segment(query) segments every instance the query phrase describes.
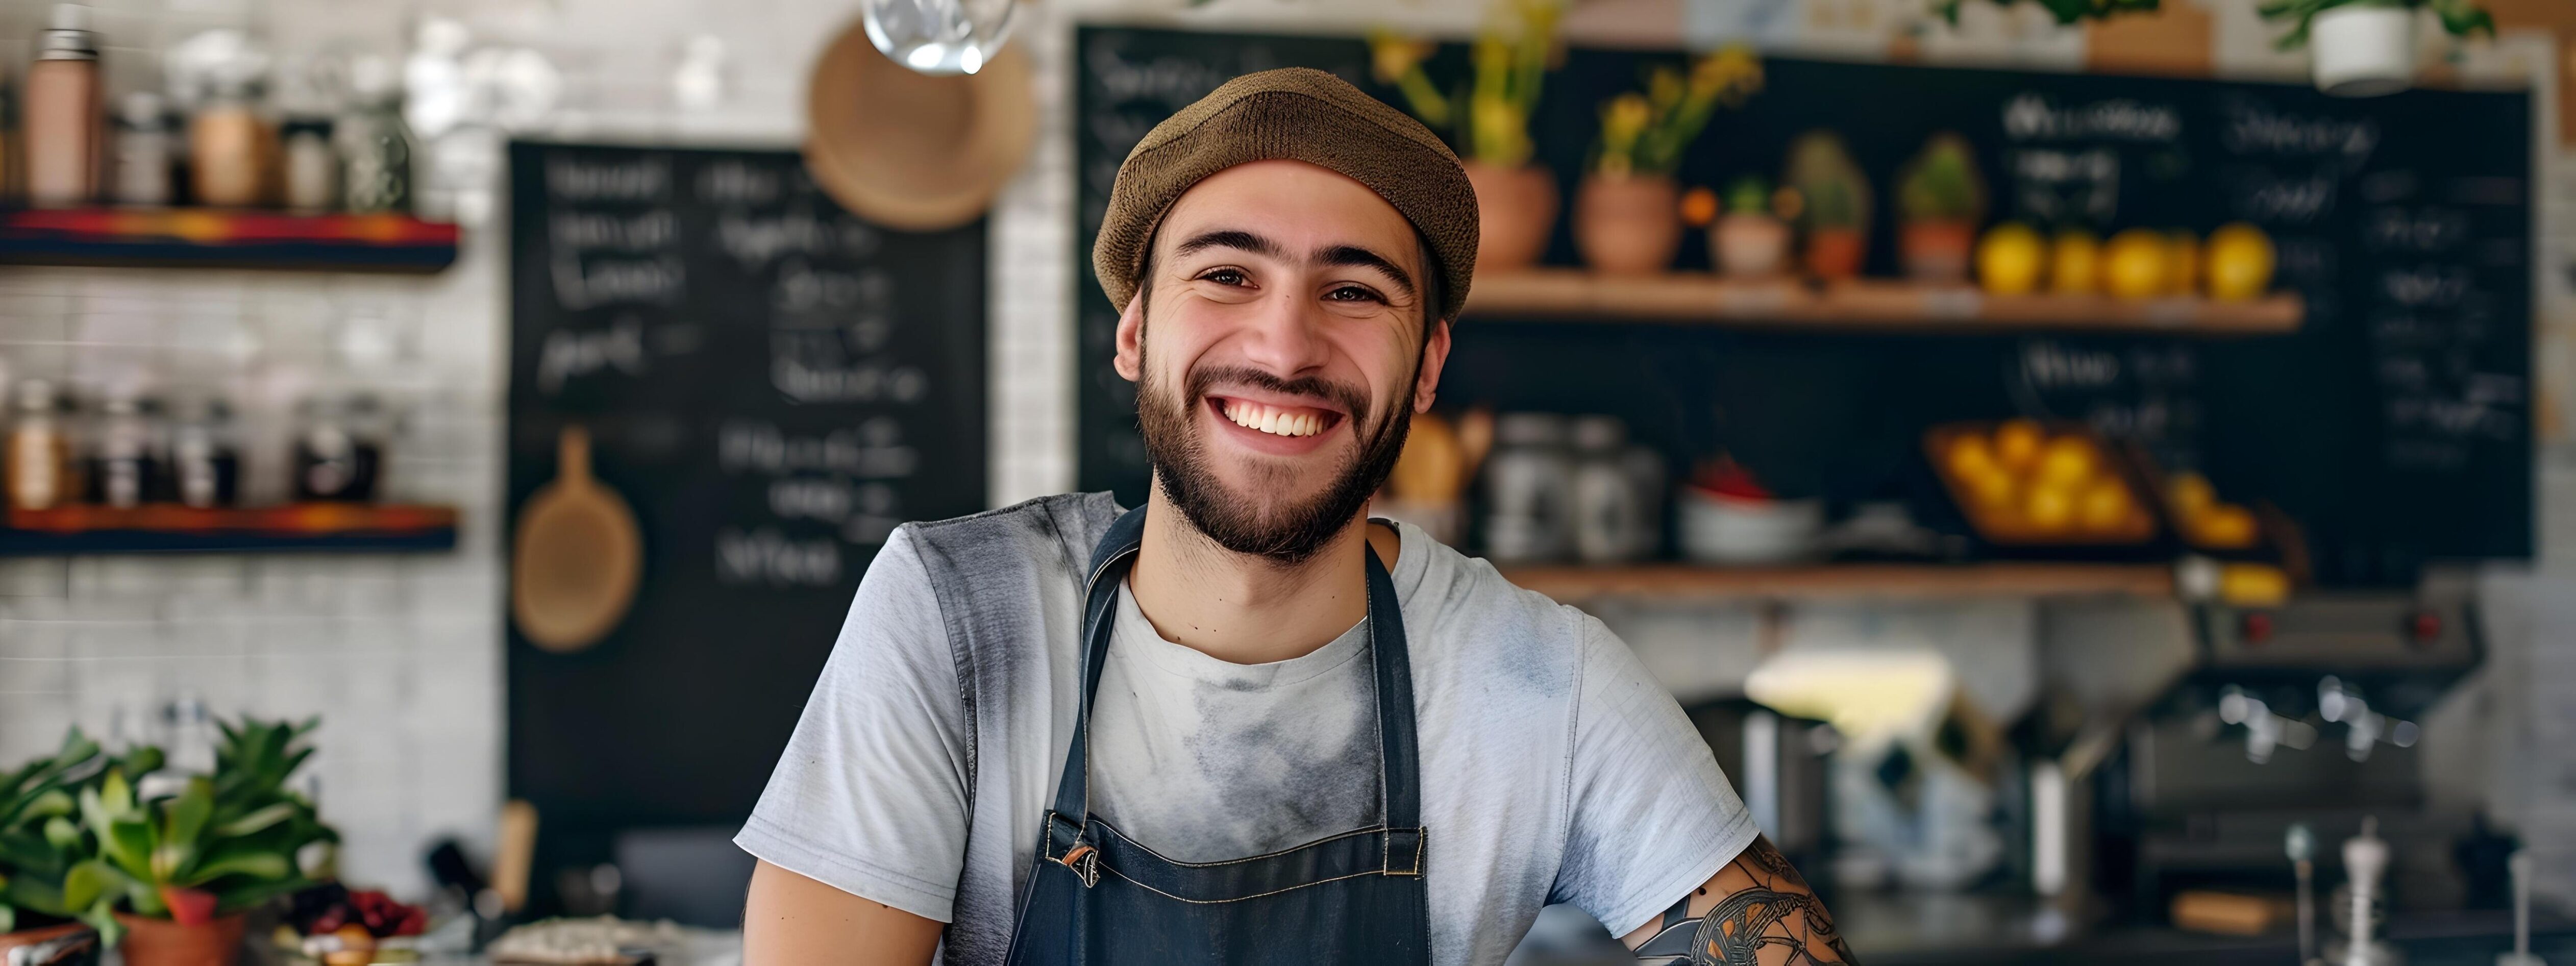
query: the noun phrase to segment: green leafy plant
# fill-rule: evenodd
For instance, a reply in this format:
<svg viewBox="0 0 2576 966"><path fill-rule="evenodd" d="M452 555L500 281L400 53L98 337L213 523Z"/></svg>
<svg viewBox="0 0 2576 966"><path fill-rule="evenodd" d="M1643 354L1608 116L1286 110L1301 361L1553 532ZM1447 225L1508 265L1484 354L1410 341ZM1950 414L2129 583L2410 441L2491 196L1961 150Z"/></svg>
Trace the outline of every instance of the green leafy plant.
<svg viewBox="0 0 2576 966"><path fill-rule="evenodd" d="M1563 11L1557 0L1505 0L1471 45L1472 80L1446 95L1429 77L1422 65L1437 48L1434 44L1381 31L1372 34L1373 74L1381 82L1395 87L1413 114L1428 127L1448 133L1453 143L1471 160L1498 167L1520 167L1535 153L1528 131L1529 119L1537 104L1546 72L1557 58L1556 27Z"/></svg>
<svg viewBox="0 0 2576 966"><path fill-rule="evenodd" d="M1870 220L1871 194L1865 178L1838 136L1824 131L1812 131L1800 136L1793 144L1789 157L1787 180L1798 198L1795 215L1810 228L1864 229Z"/></svg>
<svg viewBox="0 0 2576 966"><path fill-rule="evenodd" d="M108 756L97 743L75 728L69 730L59 750L0 777L0 932L58 921L86 919L110 920L104 907L78 893L66 896L66 885L76 866L94 854L95 839L78 818L78 797L100 787L111 769L142 773L161 768L162 752L153 746L134 746L122 756Z"/></svg>
<svg viewBox="0 0 2576 966"><path fill-rule="evenodd" d="M1976 169L1971 146L1956 133L1944 132L1934 135L1919 155L1910 162L1900 177L1897 203L1906 220L1919 222L1942 221L1974 223L1982 219L1986 200L1985 185Z"/></svg>
<svg viewBox="0 0 2576 966"><path fill-rule="evenodd" d="M336 833L321 823L310 802L285 785L313 750L299 741L319 720L295 724L248 719L220 725L224 734L213 775L190 777L178 794L142 800L123 766L110 766L96 784L79 790L78 806L83 825L96 844L93 856L72 866L62 882L63 906L82 911L79 917L112 937L117 931L112 912L119 907L140 916L171 919L184 925L202 924L313 884L298 867L297 854L308 844L337 841Z"/></svg>
<svg viewBox="0 0 2576 966"><path fill-rule="evenodd" d="M1726 197L1726 211L1731 214L1756 215L1767 215L1772 213L1772 194L1769 184L1759 175L1746 175L1739 178L1729 186Z"/></svg>
<svg viewBox="0 0 2576 966"><path fill-rule="evenodd" d="M2301 49L2307 44L2315 17L2328 10L2349 6L2369 6L2433 11L2449 34L2463 38L2482 33L2493 38L2496 28L2492 15L2472 0L2270 0L2256 8L2264 20L2295 20L2295 26L2276 41L2275 47L2281 50Z"/></svg>
<svg viewBox="0 0 2576 966"><path fill-rule="evenodd" d="M2088 19L2105 20L2118 15L2132 13L2152 13L2160 8L2160 0L2029 0L2047 11L2062 25L2072 25ZM1960 9L1966 0L1932 0L1930 11L1953 27L1957 26ZM1999 6L2013 6L2023 0L1991 0Z"/></svg>
<svg viewBox="0 0 2576 966"><path fill-rule="evenodd" d="M1592 171L1606 176L1665 175L1677 171L1685 148L1702 132L1717 106L1738 106L1762 87L1762 64L1750 48L1738 45L1704 55L1694 63L1687 78L1671 67L1656 67L1648 74L1646 91L1621 94L1602 104L1601 130L1592 152Z"/></svg>

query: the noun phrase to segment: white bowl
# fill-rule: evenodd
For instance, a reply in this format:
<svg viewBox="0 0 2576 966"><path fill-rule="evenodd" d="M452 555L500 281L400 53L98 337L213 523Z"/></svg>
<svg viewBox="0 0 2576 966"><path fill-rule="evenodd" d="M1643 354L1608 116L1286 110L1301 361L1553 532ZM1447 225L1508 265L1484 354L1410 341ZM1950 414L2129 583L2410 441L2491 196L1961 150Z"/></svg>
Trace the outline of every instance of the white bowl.
<svg viewBox="0 0 2576 966"><path fill-rule="evenodd" d="M1825 517L1821 500L1754 500L1714 493L1695 487L1685 487L1677 503L1679 538L1683 555L1697 562L1733 565L1781 564L1806 559L1815 553Z"/></svg>

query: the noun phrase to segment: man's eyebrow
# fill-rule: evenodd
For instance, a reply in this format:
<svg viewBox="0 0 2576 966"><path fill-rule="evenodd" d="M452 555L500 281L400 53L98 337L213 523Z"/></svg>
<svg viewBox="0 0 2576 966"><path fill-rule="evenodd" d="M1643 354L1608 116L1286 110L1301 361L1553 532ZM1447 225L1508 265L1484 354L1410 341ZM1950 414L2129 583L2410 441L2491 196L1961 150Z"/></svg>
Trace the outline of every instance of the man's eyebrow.
<svg viewBox="0 0 2576 966"><path fill-rule="evenodd" d="M1205 249L1221 247L1235 249L1275 259L1286 258L1283 246L1264 236L1238 229L1217 229L1201 233L1183 241L1174 248L1173 257L1182 257Z"/></svg>
<svg viewBox="0 0 2576 966"><path fill-rule="evenodd" d="M1363 247L1345 245L1327 246L1318 251L1315 259L1317 263L1330 266L1350 266L1374 268L1387 276L1408 298L1417 294L1414 282L1410 275L1386 257Z"/></svg>

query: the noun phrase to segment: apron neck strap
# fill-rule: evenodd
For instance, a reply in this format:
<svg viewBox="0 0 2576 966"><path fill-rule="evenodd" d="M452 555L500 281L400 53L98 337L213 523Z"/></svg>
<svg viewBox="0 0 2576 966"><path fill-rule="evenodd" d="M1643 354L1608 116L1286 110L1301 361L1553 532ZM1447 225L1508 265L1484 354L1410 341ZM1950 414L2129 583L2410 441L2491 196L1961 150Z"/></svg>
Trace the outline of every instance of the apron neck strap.
<svg viewBox="0 0 2576 966"><path fill-rule="evenodd" d="M1402 616L1390 575L1370 544L1366 554L1367 618L1375 672L1376 714L1380 727L1382 808L1386 826L1395 829L1420 828L1418 754L1407 642ZM1075 729L1056 796L1054 813L1075 824L1087 823L1090 816L1087 772L1089 725L1114 626L1117 596L1141 544L1146 509L1139 507L1120 516L1102 537L1092 555L1085 592L1083 679Z"/></svg>

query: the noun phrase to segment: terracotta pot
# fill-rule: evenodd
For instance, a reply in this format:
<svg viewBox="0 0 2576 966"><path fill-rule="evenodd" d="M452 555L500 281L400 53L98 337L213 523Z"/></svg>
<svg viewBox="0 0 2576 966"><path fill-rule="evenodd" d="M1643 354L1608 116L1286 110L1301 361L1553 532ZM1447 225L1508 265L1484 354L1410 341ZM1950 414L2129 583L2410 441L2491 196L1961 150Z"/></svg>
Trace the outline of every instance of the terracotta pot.
<svg viewBox="0 0 2576 966"><path fill-rule="evenodd" d="M244 916L239 915L224 917L202 925L187 926L168 920L117 913L115 919L128 930L120 946L127 966L235 966L241 950L245 928Z"/></svg>
<svg viewBox="0 0 2576 966"><path fill-rule="evenodd" d="M1785 271L1789 259L1790 229L1784 221L1766 214L1740 213L1722 216L1710 229L1710 245L1721 271L1726 277L1746 280L1770 278Z"/></svg>
<svg viewBox="0 0 2576 966"><path fill-rule="evenodd" d="M1855 278L1859 273L1866 249L1864 234L1858 228L1820 227L1809 230L1804 255L1805 267L1808 273L1820 279L1831 281Z"/></svg>
<svg viewBox="0 0 2576 966"><path fill-rule="evenodd" d="M1677 251L1684 228L1679 211L1679 188L1670 176L1595 177L1587 177L1580 188L1576 204L1574 230L1576 244L1587 265L1604 274L1653 274L1668 270Z"/></svg>
<svg viewBox="0 0 2576 966"><path fill-rule="evenodd" d="M1479 273L1524 269L1536 263L1545 252L1559 207L1559 194L1553 174L1542 166L1505 168L1469 161L1463 166L1479 202L1480 235L1476 268Z"/></svg>
<svg viewBox="0 0 2576 966"><path fill-rule="evenodd" d="M1918 282L1956 284L1965 283L1974 245L1975 233L1973 226L1965 222L1944 220L1909 222L1902 227L1899 238L1901 259L1908 277Z"/></svg>

